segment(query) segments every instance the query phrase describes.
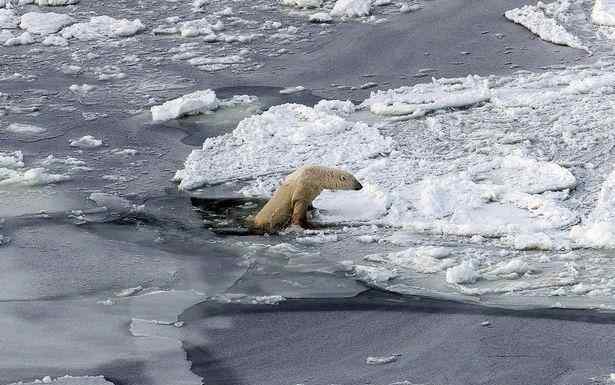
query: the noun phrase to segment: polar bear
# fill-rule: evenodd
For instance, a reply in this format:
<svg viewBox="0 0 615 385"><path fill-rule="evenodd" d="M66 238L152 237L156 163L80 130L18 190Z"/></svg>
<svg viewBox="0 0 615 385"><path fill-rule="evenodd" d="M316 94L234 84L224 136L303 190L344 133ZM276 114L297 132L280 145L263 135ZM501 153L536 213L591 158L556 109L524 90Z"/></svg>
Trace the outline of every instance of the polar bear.
<svg viewBox="0 0 615 385"><path fill-rule="evenodd" d="M343 170L320 166L303 166L288 176L263 208L253 217L248 219L250 231L256 233L274 233L284 228L290 224L306 228L311 227L307 221L307 212L312 202L324 189L335 190L362 190L362 185L353 175Z"/></svg>

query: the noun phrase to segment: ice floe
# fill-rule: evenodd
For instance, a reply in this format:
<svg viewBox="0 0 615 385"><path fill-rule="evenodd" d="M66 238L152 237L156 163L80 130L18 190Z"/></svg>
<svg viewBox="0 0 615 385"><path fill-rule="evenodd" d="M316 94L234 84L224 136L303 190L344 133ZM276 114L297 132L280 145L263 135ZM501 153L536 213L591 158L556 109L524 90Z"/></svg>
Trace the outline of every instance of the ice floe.
<svg viewBox="0 0 615 385"><path fill-rule="evenodd" d="M320 0L281 0L281 1L283 5L295 7L300 8L318 8L322 5L322 1Z"/></svg>
<svg viewBox="0 0 615 385"><path fill-rule="evenodd" d="M543 40L584 50L590 51L578 38L566 30L563 26L559 24L555 16L548 14L550 10L549 6L539 1L537 5L528 5L505 12L505 17L514 22L522 25L538 36Z"/></svg>
<svg viewBox="0 0 615 385"><path fill-rule="evenodd" d="M6 127L5 131L14 133L19 134L30 135L34 135L43 133L48 130L45 128L29 124L16 123L12 123Z"/></svg>
<svg viewBox="0 0 615 385"><path fill-rule="evenodd" d="M91 149L99 147L103 145L103 144L102 140L96 138L90 135L87 135L80 138L71 140L69 144L70 144L71 147L75 147L87 149Z"/></svg>
<svg viewBox="0 0 615 385"><path fill-rule="evenodd" d="M331 16L348 17L357 17L366 16L370 15L372 7L372 0L337 0L330 12Z"/></svg>
<svg viewBox="0 0 615 385"><path fill-rule="evenodd" d="M23 33L16 37L12 37L5 40L4 43L5 46L10 46L25 45L32 44L35 42L33 36L28 32L23 32Z"/></svg>
<svg viewBox="0 0 615 385"><path fill-rule="evenodd" d="M145 29L143 23L138 19L131 21L127 19L117 19L104 15L102 16L93 16L90 21L77 23L62 29L61 36L67 39L74 38L85 41L92 40L112 38L127 37L135 35Z"/></svg>
<svg viewBox="0 0 615 385"><path fill-rule="evenodd" d="M214 91L210 90L200 90L183 96L179 98L168 101L163 104L158 106L154 106L151 108L152 118L155 121L164 121L178 118L185 115L202 113L214 110L218 108L219 102Z"/></svg>
<svg viewBox="0 0 615 385"><path fill-rule="evenodd" d="M421 84L411 87L402 87L398 89L372 92L371 96L363 102L363 106L368 106L371 112L379 115L390 116L406 116L414 118L421 117L430 112L447 108L458 108L472 105L490 100L491 93L486 79L472 76L468 76L462 80L461 84L458 82L450 83L444 79L440 81L435 80L431 83Z"/></svg>
<svg viewBox="0 0 615 385"><path fill-rule="evenodd" d="M55 33L61 30L62 28L74 23L76 20L69 15L50 12L28 12L21 16L19 27L31 33L46 35Z"/></svg>

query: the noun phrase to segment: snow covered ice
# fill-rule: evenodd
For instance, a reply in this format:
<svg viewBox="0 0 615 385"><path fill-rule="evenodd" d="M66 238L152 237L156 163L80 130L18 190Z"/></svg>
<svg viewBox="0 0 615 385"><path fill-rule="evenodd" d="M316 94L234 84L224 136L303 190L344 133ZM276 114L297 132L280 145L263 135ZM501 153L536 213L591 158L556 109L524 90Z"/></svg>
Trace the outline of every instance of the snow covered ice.
<svg viewBox="0 0 615 385"><path fill-rule="evenodd" d="M67 39L72 38L76 38L80 40L90 40L133 36L143 30L145 27L139 19L132 20L124 19L117 19L105 15L101 16L95 16L91 18L89 22L77 23L65 28L61 31L62 37Z"/></svg>

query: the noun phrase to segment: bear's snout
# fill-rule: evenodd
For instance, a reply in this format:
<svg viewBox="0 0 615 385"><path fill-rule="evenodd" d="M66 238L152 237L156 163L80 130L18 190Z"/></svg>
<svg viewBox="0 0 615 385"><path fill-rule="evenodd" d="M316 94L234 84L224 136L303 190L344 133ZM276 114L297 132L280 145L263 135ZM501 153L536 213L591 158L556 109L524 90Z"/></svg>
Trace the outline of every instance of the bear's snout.
<svg viewBox="0 0 615 385"><path fill-rule="evenodd" d="M357 182L356 181L354 188L354 190L361 190L363 187L361 183Z"/></svg>

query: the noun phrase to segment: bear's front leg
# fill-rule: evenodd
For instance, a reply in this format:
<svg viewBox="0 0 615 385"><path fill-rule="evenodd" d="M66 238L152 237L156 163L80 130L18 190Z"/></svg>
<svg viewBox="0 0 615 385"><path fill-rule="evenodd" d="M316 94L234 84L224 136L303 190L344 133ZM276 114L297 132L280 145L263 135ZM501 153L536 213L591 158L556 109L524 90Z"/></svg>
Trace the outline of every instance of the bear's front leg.
<svg viewBox="0 0 615 385"><path fill-rule="evenodd" d="M297 225L305 229L309 229L313 227L308 223L307 218L307 212L309 204L302 200L294 202L293 206L293 210L291 220L291 225Z"/></svg>

